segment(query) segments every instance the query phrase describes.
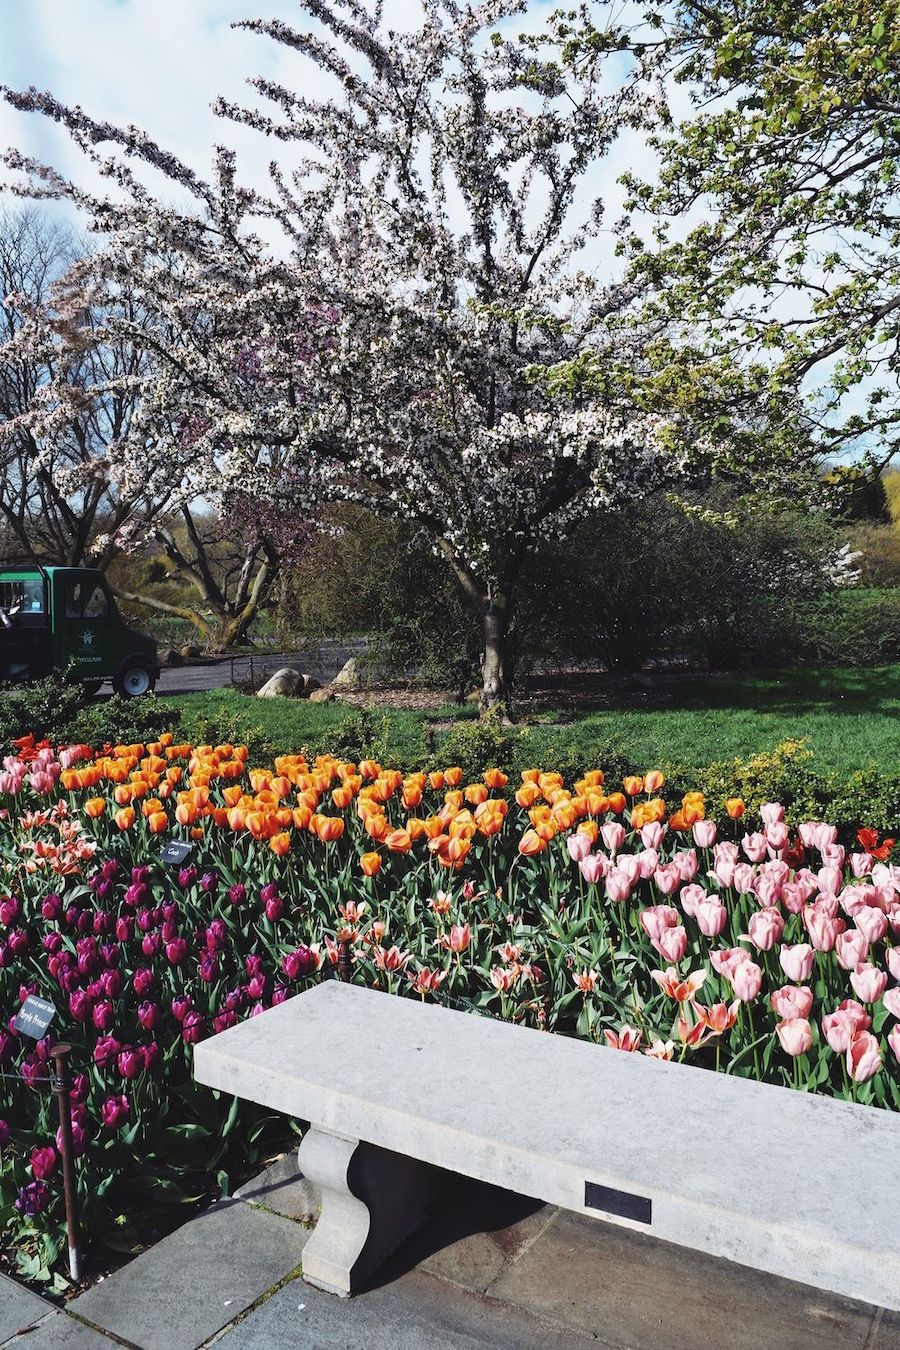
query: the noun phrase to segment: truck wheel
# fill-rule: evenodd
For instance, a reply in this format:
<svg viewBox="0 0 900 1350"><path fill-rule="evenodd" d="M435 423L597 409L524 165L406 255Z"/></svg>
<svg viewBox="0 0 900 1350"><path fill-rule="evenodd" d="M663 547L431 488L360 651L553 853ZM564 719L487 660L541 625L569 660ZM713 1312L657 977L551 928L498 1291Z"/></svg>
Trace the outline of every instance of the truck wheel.
<svg viewBox="0 0 900 1350"><path fill-rule="evenodd" d="M135 698L145 695L153 690L155 682L154 676L146 665L139 661L133 661L126 664L114 679L113 684L115 693L124 698Z"/></svg>

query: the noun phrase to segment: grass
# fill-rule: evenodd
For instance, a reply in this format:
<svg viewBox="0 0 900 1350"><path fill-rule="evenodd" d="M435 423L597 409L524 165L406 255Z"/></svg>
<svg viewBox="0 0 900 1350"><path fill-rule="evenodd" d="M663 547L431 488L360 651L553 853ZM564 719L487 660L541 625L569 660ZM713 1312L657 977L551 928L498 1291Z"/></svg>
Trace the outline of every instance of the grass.
<svg viewBox="0 0 900 1350"><path fill-rule="evenodd" d="M900 665L875 668L755 673L744 677L687 680L676 687L673 701L662 707L643 709L626 708L579 715L549 713L529 730L535 760L549 766L557 753L581 754L586 766L602 751L614 749L638 769L660 762L678 762L691 768L770 750L783 741L803 738L814 753L816 768L845 775L866 767L900 772ZM472 708L447 705L434 714L393 709L362 712L339 703L312 704L298 700L252 700L227 689L158 700L181 713L185 733L201 739L250 740L252 748L274 752L300 749L352 753L355 747L370 744L384 762L409 767L423 762L448 733L431 731L432 721L472 723Z"/></svg>

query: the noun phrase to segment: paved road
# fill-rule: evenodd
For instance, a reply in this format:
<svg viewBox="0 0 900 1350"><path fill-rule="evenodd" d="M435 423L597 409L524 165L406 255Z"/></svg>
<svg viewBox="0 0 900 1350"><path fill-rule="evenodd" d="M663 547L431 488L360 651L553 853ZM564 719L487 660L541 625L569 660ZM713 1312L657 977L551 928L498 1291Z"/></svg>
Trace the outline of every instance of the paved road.
<svg viewBox="0 0 900 1350"><path fill-rule="evenodd" d="M221 658L202 664L198 663L164 670L156 687L157 693L166 695L208 690L252 683L257 688L273 673L282 667L289 666L308 674L323 683L330 681L350 657L359 654L365 644L361 641L345 643L326 642L299 652L260 655L252 654Z"/></svg>

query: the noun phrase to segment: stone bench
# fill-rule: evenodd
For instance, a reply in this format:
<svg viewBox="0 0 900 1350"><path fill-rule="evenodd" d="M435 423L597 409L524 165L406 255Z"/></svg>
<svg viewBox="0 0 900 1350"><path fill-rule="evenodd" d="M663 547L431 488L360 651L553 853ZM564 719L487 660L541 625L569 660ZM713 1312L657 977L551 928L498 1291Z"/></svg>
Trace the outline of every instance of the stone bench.
<svg viewBox="0 0 900 1350"><path fill-rule="evenodd" d="M624 1052L329 980L195 1047L195 1077L199 1082L310 1122L298 1154L302 1172L322 1189L321 1217L303 1255L304 1278L324 1289L347 1295L421 1222L440 1176L457 1172L551 1204L651 1233L662 1239L874 1304L900 1310L900 1117L888 1112Z"/></svg>

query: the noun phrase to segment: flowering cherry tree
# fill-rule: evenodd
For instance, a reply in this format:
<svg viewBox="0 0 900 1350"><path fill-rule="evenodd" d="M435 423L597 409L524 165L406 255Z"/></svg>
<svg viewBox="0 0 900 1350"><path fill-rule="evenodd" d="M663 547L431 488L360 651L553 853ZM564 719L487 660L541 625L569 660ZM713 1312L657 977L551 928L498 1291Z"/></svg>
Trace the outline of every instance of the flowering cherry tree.
<svg viewBox="0 0 900 1350"><path fill-rule="evenodd" d="M83 188L14 150L4 156L23 192L67 198L86 213L99 246L69 277L104 313L107 333L138 336L123 297L138 295L149 368L137 375L141 404L117 450L124 475L152 454L165 473L179 467L183 501L200 496L227 516L235 495L256 497L304 522L326 501L354 501L421 527L448 563L483 627L483 707L505 703L508 695L507 629L523 561L586 515L715 465L719 452L683 411L639 394L651 344L664 330L638 322L643 281L607 279L600 253L609 152L624 128L638 128L660 111L651 73L637 58L624 82L604 59L565 68L549 32L520 36L523 0L494 0L476 7L424 0L419 28L395 34L354 0L304 0L305 28L262 19L240 25L297 53L297 89L256 78L252 107L219 103L216 110L286 147L266 194L240 186L235 154L221 147L207 181L137 129L110 126L35 90L4 93L9 102L61 122L111 189L108 195ZM180 193L177 207L156 198L140 176L144 166L162 172ZM329 75L333 94L316 99L304 91L303 62ZM601 371L629 372L629 379L597 378Z"/></svg>

